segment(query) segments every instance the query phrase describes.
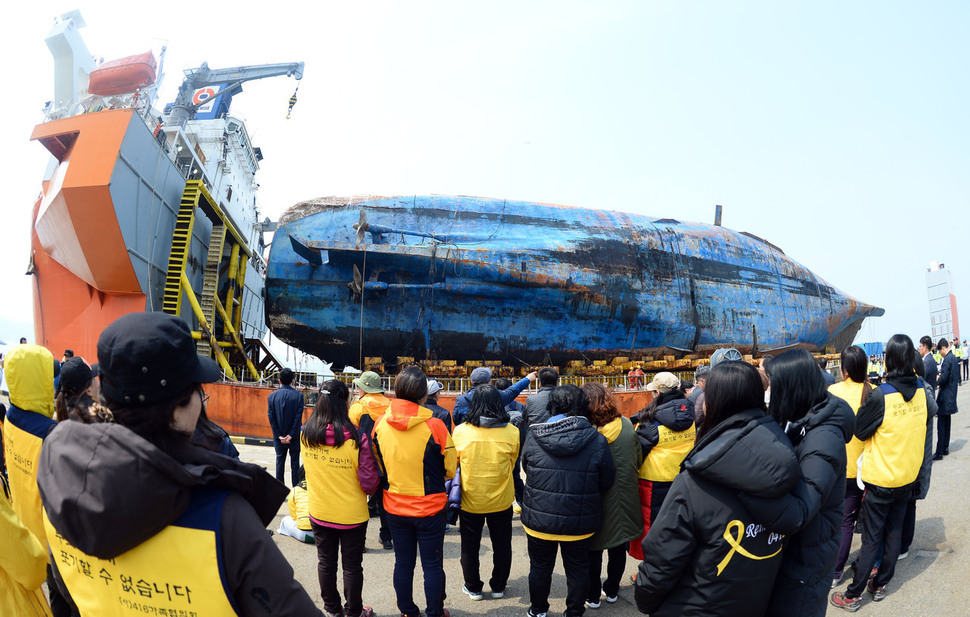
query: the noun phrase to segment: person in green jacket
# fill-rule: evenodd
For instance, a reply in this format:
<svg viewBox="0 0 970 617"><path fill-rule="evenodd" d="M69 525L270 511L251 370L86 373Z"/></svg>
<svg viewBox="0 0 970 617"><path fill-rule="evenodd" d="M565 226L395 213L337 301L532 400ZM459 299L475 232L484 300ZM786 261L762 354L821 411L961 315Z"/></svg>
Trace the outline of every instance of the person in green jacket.
<svg viewBox="0 0 970 617"><path fill-rule="evenodd" d="M603 494L603 521L601 529L591 538L589 589L586 601L587 608L596 609L601 606L601 596L609 603L615 603L618 599L619 586L625 569L627 544L642 535L643 521L638 488L638 471L643 461L642 449L631 421L619 413L615 397L603 383L592 382L583 385L582 389L589 399L588 418L592 425L607 439L616 469L616 480L612 487ZM601 578L603 550L608 554L607 576L604 582Z"/></svg>

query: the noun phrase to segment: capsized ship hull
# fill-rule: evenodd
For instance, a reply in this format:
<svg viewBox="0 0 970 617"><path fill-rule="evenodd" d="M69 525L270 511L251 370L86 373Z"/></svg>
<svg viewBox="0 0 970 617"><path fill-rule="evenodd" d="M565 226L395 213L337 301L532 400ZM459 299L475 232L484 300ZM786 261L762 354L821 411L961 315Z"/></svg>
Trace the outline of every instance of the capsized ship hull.
<svg viewBox="0 0 970 617"><path fill-rule="evenodd" d="M884 310L855 300L830 285L761 238L719 227L617 212L472 197L422 196L394 197L324 198L295 205L283 217L273 240L267 271L267 316L272 333L285 342L333 363L358 364L363 356L380 356L392 364L399 356L439 360L499 360L509 365L553 363L655 354L664 350L702 353L727 344L748 352L801 346L812 350L850 345L866 317L882 315Z"/></svg>

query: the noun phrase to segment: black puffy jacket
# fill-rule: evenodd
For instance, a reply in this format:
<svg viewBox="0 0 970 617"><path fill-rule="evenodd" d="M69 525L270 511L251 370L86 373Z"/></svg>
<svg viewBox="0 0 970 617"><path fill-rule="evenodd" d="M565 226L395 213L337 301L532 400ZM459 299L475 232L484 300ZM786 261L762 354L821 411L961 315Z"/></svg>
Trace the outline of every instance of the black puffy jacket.
<svg viewBox="0 0 970 617"><path fill-rule="evenodd" d="M765 528L761 513L747 509L738 498L739 492L766 498L776 498L788 493L798 481L799 469L795 454L780 427L760 409L751 409L730 417L701 437L683 463L657 518L643 541L644 560L640 565L636 581L635 598L639 610L654 617L677 616L761 616L766 609L774 580L781 564L783 539Z"/></svg>
<svg viewBox="0 0 970 617"><path fill-rule="evenodd" d="M571 416L558 420L531 426L527 436L521 458L522 465L527 477L522 508L521 520L526 529L548 534L574 536L590 534L599 530L602 523L602 494L614 484L615 468L606 438L595 429L585 417Z"/></svg>
<svg viewBox="0 0 970 617"><path fill-rule="evenodd" d="M799 617L824 616L827 608L827 596L841 537L840 530L843 522L846 466L846 444L851 437L855 423L855 416L848 404L841 398L828 394L825 399L810 410L804 417L788 426L786 432L798 455L802 479L790 495L777 500L754 505L754 500L743 498L744 502L765 512L770 517L765 522L769 528L780 533L791 534L787 539L780 572L775 584L767 615Z"/></svg>

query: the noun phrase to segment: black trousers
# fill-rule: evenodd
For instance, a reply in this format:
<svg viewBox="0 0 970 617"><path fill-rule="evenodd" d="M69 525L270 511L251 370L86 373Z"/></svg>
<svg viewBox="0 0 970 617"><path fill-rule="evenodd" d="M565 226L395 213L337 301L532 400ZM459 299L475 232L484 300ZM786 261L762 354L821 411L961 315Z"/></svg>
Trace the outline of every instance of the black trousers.
<svg viewBox="0 0 970 617"><path fill-rule="evenodd" d="M491 577L488 584L492 591L505 591L510 573L512 561L512 508L501 511L483 514L460 512L461 564L465 586L470 591L478 593L485 587L480 575L480 551L483 528L487 523L493 555Z"/></svg>
<svg viewBox="0 0 970 617"><path fill-rule="evenodd" d="M861 509L863 522L862 545L853 580L846 590L846 596L853 598L861 596L866 587L870 573L878 558L881 546L883 549L882 559L873 583L877 588L889 583L893 576L901 547L903 524L912 493L911 488L889 489L867 485Z"/></svg>
<svg viewBox="0 0 970 617"><path fill-rule="evenodd" d="M950 440L951 418L951 414L937 415L937 444L935 454L938 455L948 454Z"/></svg>
<svg viewBox="0 0 970 617"><path fill-rule="evenodd" d="M915 533L916 511L916 499L911 499L907 505L902 530L901 553L908 552L914 538Z"/></svg>
<svg viewBox="0 0 970 617"><path fill-rule="evenodd" d="M348 617L359 617L363 608L362 596L363 582L362 558L365 542L367 522L349 529L340 529L323 526L311 521L312 528L318 555L318 578L325 610L331 614L342 614ZM338 552L342 566L344 599L346 603L341 606L341 597L337 585L337 574Z"/></svg>
<svg viewBox="0 0 970 617"><path fill-rule="evenodd" d="M285 483L284 477L285 463L288 451L290 455L292 486L296 486L300 480L299 474L300 460L300 448L299 435L289 444L280 443L278 435L274 439L274 444L276 456L276 478L280 483Z"/></svg>
<svg viewBox="0 0 970 617"><path fill-rule="evenodd" d="M540 539L527 534L528 550L530 560L529 587L531 609L533 614L546 613L549 609L549 596L553 571L555 566L557 551L561 551L567 584L566 607L563 617L581 617L585 610L585 599L589 585L589 554L590 538L572 541L557 541Z"/></svg>
<svg viewBox="0 0 970 617"><path fill-rule="evenodd" d="M589 563L589 587L586 598L589 602L594 603L600 600L602 591L609 597L617 597L622 577L625 570L628 543L626 542L606 550L608 558L607 565L607 578L603 582L601 578L603 550L595 550L590 552Z"/></svg>

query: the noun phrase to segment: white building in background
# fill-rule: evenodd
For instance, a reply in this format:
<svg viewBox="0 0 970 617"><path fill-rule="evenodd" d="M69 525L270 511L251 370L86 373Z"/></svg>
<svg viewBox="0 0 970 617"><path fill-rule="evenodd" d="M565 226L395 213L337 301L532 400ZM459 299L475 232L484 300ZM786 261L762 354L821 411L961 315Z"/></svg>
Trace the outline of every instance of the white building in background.
<svg viewBox="0 0 970 617"><path fill-rule="evenodd" d="M956 298L953 294L953 284L951 271L941 263L931 262L926 274L926 278L932 337L935 342L944 337L948 340L960 339Z"/></svg>

